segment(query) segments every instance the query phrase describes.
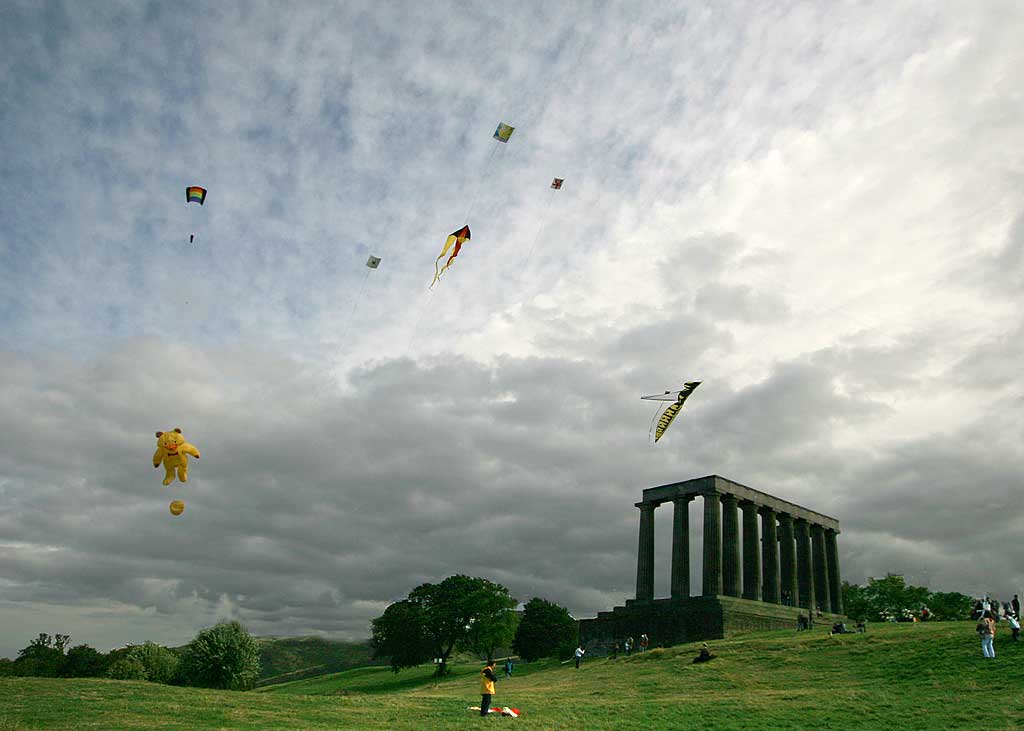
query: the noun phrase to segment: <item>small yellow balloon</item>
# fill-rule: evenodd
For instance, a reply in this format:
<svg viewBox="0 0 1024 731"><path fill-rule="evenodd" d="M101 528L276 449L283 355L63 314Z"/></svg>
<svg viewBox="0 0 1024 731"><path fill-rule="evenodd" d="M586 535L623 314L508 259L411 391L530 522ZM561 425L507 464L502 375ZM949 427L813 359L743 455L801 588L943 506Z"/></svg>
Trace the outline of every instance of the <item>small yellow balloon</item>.
<svg viewBox="0 0 1024 731"><path fill-rule="evenodd" d="M181 515L185 508L185 505L183 501L179 500L175 500L170 503L169 508L172 515L176 516Z"/></svg>

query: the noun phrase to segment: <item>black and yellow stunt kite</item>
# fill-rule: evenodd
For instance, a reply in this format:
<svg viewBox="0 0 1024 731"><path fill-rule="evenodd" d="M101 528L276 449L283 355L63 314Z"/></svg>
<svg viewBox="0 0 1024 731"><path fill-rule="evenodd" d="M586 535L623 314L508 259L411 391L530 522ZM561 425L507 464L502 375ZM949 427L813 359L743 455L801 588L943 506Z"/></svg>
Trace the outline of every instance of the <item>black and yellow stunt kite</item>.
<svg viewBox="0 0 1024 731"><path fill-rule="evenodd" d="M654 441L658 442L678 414L690 394L702 383L700 381L685 383L682 390L676 391L667 391L661 394L642 396L641 400L668 401L674 401L661 414L654 433Z"/></svg>

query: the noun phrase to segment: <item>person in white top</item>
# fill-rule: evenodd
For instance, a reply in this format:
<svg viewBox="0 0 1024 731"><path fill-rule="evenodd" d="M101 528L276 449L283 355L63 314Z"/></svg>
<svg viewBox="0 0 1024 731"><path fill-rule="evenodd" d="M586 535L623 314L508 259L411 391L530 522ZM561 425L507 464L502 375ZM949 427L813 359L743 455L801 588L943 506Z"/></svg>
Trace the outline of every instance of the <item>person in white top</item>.
<svg viewBox="0 0 1024 731"><path fill-rule="evenodd" d="M1020 631L1020 625L1018 617L1014 614L1008 612L1007 619L1010 625L1013 641L1019 641Z"/></svg>
<svg viewBox="0 0 1024 731"><path fill-rule="evenodd" d="M581 660L585 652L579 645L576 649L574 654L575 658L575 665L576 669L579 669Z"/></svg>

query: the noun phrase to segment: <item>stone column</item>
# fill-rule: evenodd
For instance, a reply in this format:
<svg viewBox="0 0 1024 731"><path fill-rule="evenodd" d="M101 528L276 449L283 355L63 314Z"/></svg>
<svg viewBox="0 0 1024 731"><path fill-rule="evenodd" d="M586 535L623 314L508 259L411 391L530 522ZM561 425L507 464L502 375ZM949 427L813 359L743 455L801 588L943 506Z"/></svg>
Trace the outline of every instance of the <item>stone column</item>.
<svg viewBox="0 0 1024 731"><path fill-rule="evenodd" d="M780 549L780 573L781 583L780 594L783 602L795 607L800 605L797 578L797 567L794 540L794 528L792 515L784 513L778 514L780 539L779 545Z"/></svg>
<svg viewBox="0 0 1024 731"><path fill-rule="evenodd" d="M799 598L799 606L811 611L815 605L814 588L814 577L812 567L809 527L806 521L802 519L795 520L797 564L797 578Z"/></svg>
<svg viewBox="0 0 1024 731"><path fill-rule="evenodd" d="M693 497L687 496L673 499L674 506L671 575L671 598L688 598L690 593L689 538L689 519L688 506Z"/></svg>
<svg viewBox="0 0 1024 731"><path fill-rule="evenodd" d="M652 503L639 503L635 505L640 509L640 518L637 575L636 601L649 601L653 599L654 589L654 511L657 506Z"/></svg>
<svg viewBox="0 0 1024 731"><path fill-rule="evenodd" d="M721 496L722 508L722 542L723 558L722 563L723 593L729 596L740 597L740 592L739 533L738 516L737 511L738 501L735 495L725 494Z"/></svg>
<svg viewBox="0 0 1024 731"><path fill-rule="evenodd" d="M759 547L758 524L758 506L750 502L744 502L742 506L743 514L743 598L753 600L761 600L761 560Z"/></svg>
<svg viewBox="0 0 1024 731"><path fill-rule="evenodd" d="M828 528L825 532L825 544L828 572L830 583L830 590L831 608L834 613L843 614L842 596L836 531Z"/></svg>
<svg viewBox="0 0 1024 731"><path fill-rule="evenodd" d="M818 607L824 612L831 611L830 591L828 570L825 549L824 530L822 526L816 524L811 527L811 533L814 575L815 596Z"/></svg>
<svg viewBox="0 0 1024 731"><path fill-rule="evenodd" d="M721 533L720 497L718 493L708 493L703 495L704 501L703 569L703 596L716 596L722 594Z"/></svg>
<svg viewBox="0 0 1024 731"><path fill-rule="evenodd" d="M779 548L776 524L776 514L774 510L769 508L763 508L761 512L762 520L762 546L764 573L763 601L780 604L780 585Z"/></svg>

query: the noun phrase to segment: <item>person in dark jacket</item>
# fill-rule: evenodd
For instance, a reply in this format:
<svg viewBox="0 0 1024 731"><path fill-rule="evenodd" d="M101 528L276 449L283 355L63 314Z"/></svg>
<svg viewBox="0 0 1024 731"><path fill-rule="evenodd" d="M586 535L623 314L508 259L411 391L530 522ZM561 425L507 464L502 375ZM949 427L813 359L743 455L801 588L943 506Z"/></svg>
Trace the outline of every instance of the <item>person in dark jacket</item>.
<svg viewBox="0 0 1024 731"><path fill-rule="evenodd" d="M504 666L505 678L512 678L513 662L510 656L505 661Z"/></svg>
<svg viewBox="0 0 1024 731"><path fill-rule="evenodd" d="M495 689L493 684L498 680L494 673L494 661L492 660L481 670L480 677L480 685L482 696L480 708L480 716L487 716Z"/></svg>
<svg viewBox="0 0 1024 731"><path fill-rule="evenodd" d="M695 664L707 662L715 658L716 656L710 653L708 646L705 642L701 647L699 655L691 661Z"/></svg>
<svg viewBox="0 0 1024 731"><path fill-rule="evenodd" d="M1020 610L1021 606L1020 601L1017 594L1015 594L1011 602L1011 606L1014 614L1019 620L1020 616Z"/></svg>

